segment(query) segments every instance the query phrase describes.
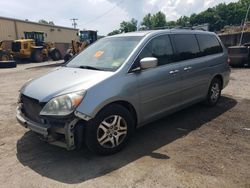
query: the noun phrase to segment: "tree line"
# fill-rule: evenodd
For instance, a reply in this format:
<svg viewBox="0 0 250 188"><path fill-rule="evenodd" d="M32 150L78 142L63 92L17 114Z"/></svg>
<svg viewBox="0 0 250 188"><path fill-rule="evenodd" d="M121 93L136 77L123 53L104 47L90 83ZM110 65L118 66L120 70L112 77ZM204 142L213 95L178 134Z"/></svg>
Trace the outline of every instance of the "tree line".
<svg viewBox="0 0 250 188"><path fill-rule="evenodd" d="M151 14L149 13L143 17L142 21L139 25L137 20L133 18L129 21L124 21L120 23L120 28L109 33L108 35L112 35L140 30L160 29L162 28L185 27L191 27L204 24L209 24L209 30L214 32L219 31L225 27L223 26L230 25L239 25L243 24L244 20L248 7L250 4L250 0L240 0L237 2L232 2L228 4L221 3L214 7L208 9L204 11L197 14L191 14L191 16L183 16L175 21L167 21L165 14L160 11L155 14ZM247 17L250 18L250 15Z"/></svg>

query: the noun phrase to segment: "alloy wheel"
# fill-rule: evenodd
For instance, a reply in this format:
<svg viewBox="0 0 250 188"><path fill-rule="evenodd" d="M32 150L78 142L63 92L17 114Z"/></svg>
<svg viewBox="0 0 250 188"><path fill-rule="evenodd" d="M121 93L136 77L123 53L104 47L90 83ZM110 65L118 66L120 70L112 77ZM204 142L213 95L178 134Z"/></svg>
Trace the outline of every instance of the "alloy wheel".
<svg viewBox="0 0 250 188"><path fill-rule="evenodd" d="M220 88L219 83L214 83L211 88L211 94L210 98L211 96L211 101L214 102L216 102L218 100L220 93Z"/></svg>
<svg viewBox="0 0 250 188"><path fill-rule="evenodd" d="M114 148L121 144L126 136L127 134L127 124L123 117L122 117L118 115L111 115L102 121L98 128L97 133L97 139L100 145L105 148Z"/></svg>

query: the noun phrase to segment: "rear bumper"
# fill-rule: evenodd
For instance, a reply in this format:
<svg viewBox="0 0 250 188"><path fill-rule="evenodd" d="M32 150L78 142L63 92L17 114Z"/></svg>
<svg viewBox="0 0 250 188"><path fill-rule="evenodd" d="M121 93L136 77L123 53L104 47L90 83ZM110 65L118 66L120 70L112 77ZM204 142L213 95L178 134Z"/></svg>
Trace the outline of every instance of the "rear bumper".
<svg viewBox="0 0 250 188"><path fill-rule="evenodd" d="M54 145L65 148L68 150L72 150L76 148L75 141L75 127L79 120L79 118L74 118L73 120L65 122L64 126L60 127L54 126L49 124L45 124L39 123L32 121L26 117L24 117L26 116L22 113L20 105L16 110L16 118L19 123L24 127L27 128L40 135L42 139L43 140L53 145Z"/></svg>
<svg viewBox="0 0 250 188"><path fill-rule="evenodd" d="M246 66L250 65L250 61L249 63L250 60L246 57L241 58L229 57L230 61L229 65L230 64L232 66Z"/></svg>

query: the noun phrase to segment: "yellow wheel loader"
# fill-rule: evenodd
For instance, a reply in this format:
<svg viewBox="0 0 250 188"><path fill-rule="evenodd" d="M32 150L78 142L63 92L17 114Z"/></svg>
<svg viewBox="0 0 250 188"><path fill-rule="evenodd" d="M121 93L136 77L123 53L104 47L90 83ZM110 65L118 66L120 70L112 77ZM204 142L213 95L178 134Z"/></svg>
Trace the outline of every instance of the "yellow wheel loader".
<svg viewBox="0 0 250 188"><path fill-rule="evenodd" d="M10 50L6 50L5 47L5 42L7 41L0 41L0 68L11 68L16 67L16 62L14 60Z"/></svg>
<svg viewBox="0 0 250 188"><path fill-rule="evenodd" d="M73 40L72 39L71 47L72 48L68 49L66 55L64 56L64 60L65 62L69 61L72 57L76 55L82 51L91 44L95 42L97 39L97 31L87 30L82 30L84 31L79 31L78 35L79 37L79 41Z"/></svg>
<svg viewBox="0 0 250 188"><path fill-rule="evenodd" d="M21 39L13 41L12 46L12 51L14 58L21 59L29 59L35 62L40 62L48 60L48 58L50 58L55 61L61 59L61 55L60 51L56 48L54 44L49 42L44 42L44 34L45 33L41 32L31 31L33 32L24 32L25 39Z"/></svg>

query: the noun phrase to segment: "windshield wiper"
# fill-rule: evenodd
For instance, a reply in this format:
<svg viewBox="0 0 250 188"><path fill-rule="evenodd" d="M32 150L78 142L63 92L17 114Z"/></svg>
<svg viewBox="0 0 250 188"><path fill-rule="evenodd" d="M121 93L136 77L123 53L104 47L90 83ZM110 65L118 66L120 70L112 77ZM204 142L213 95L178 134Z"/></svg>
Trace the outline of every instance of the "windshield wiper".
<svg viewBox="0 0 250 188"><path fill-rule="evenodd" d="M82 66L78 67L84 69L97 70L102 70L100 69L95 67L84 65Z"/></svg>

